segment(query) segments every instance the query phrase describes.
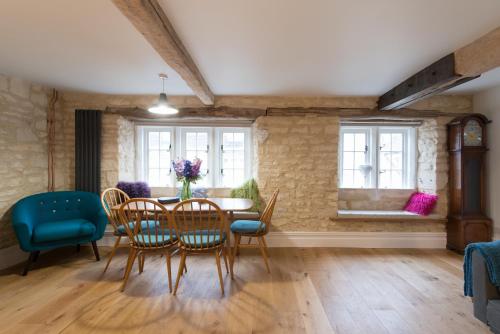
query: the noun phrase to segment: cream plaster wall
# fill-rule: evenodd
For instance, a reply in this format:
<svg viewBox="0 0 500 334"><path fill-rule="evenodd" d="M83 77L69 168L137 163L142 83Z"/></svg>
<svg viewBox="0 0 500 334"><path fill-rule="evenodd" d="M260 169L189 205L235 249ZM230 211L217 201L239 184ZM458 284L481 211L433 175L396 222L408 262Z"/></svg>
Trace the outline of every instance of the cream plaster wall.
<svg viewBox="0 0 500 334"><path fill-rule="evenodd" d="M487 187L487 213L489 217L493 219L496 237L500 239L500 151L500 86L474 95L474 112L481 113L487 116L492 122L488 127L488 135L489 151L487 154L487 179L486 183Z"/></svg>

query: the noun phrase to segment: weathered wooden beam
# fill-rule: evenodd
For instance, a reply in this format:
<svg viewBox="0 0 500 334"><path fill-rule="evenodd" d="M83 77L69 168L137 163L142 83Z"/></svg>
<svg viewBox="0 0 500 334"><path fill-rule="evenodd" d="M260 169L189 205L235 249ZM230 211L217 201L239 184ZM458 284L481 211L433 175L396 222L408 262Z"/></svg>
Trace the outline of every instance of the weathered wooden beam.
<svg viewBox="0 0 500 334"><path fill-rule="evenodd" d="M250 120L254 120L261 116L265 116L266 111L264 109L250 108L236 108L223 106L219 107L184 108L179 108L179 113L174 115L160 115L151 113L144 109L139 107L113 107L111 106L106 108L106 112L114 113L131 119L142 120L167 120L190 119L219 119Z"/></svg>
<svg viewBox="0 0 500 334"><path fill-rule="evenodd" d="M452 52L404 81L381 96L378 102L378 108L381 110L390 110L402 108L418 101L422 99L439 93L464 82L474 79L474 77L464 77L456 73L455 68L455 56Z"/></svg>
<svg viewBox="0 0 500 334"><path fill-rule="evenodd" d="M455 72L465 77L471 77L479 75L500 66L500 27L498 27L482 37L467 45L455 51Z"/></svg>
<svg viewBox="0 0 500 334"><path fill-rule="evenodd" d="M153 47L171 68L177 72L204 104L209 105L214 104L214 96L193 60L175 31L167 16L157 0L112 0L116 6L128 19Z"/></svg>
<svg viewBox="0 0 500 334"><path fill-rule="evenodd" d="M355 108L333 108L323 107L311 108L289 107L287 108L268 108L266 112L266 116L305 116L309 115L328 116L335 116L343 118L362 119L397 119L420 118L431 118L443 116L448 117L455 117L467 114L465 113L445 112L437 110L431 110L409 109L407 108L387 111L382 113L379 109Z"/></svg>
<svg viewBox="0 0 500 334"><path fill-rule="evenodd" d="M442 92L476 78L480 76L481 74L500 66L500 26L492 31L471 43L442 58L404 81L381 96L378 102L378 108L381 110L389 110L402 108L418 101L422 99Z"/></svg>

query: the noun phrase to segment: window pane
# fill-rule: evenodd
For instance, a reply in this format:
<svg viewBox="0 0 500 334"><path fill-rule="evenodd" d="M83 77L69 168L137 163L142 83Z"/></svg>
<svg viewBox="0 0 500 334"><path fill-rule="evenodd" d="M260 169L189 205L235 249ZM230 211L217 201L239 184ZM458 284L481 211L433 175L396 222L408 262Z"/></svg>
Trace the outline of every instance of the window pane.
<svg viewBox="0 0 500 334"><path fill-rule="evenodd" d="M344 170L343 173L342 182L342 186L348 188L352 187L354 186L353 182L354 172L353 170Z"/></svg>
<svg viewBox="0 0 500 334"><path fill-rule="evenodd" d="M229 170L224 170L223 174L222 175L223 181L223 185L226 187L231 187L233 182L233 175L234 177L233 170L231 169L227 169Z"/></svg>
<svg viewBox="0 0 500 334"><path fill-rule="evenodd" d="M160 149L163 150L169 150L170 148L170 132L161 132L160 135Z"/></svg>
<svg viewBox="0 0 500 334"><path fill-rule="evenodd" d="M158 168L160 167L159 152L158 150L150 150L149 153L149 168Z"/></svg>
<svg viewBox="0 0 500 334"><path fill-rule="evenodd" d="M148 145L150 150L153 149L159 149L159 132L149 132Z"/></svg>
<svg viewBox="0 0 500 334"><path fill-rule="evenodd" d="M402 188L402 183L403 185L402 178L402 172L400 171L392 171L391 174L391 183L389 187L390 188L397 189Z"/></svg>
<svg viewBox="0 0 500 334"><path fill-rule="evenodd" d="M197 134L197 143L196 141L197 150L207 151L208 141L208 134L204 132L200 132L198 133Z"/></svg>
<svg viewBox="0 0 500 334"><path fill-rule="evenodd" d="M354 151L354 134L350 133L345 133L343 139L343 150L346 151Z"/></svg>
<svg viewBox="0 0 500 334"><path fill-rule="evenodd" d="M159 176L159 169L149 169L149 178L148 176L149 184L152 186L159 186L160 181Z"/></svg>
<svg viewBox="0 0 500 334"><path fill-rule="evenodd" d="M381 152L380 157L380 170L382 171L387 170L391 168L391 153L389 152Z"/></svg>
<svg viewBox="0 0 500 334"><path fill-rule="evenodd" d="M402 153L392 153L391 165L391 169L403 170L403 164L402 159L403 161Z"/></svg>
<svg viewBox="0 0 500 334"><path fill-rule="evenodd" d="M187 132L186 135L186 150L196 150L197 136L198 135L194 132Z"/></svg>
<svg viewBox="0 0 500 334"><path fill-rule="evenodd" d="M343 168L346 169L354 169L354 153L352 152L344 152L343 159Z"/></svg>
<svg viewBox="0 0 500 334"><path fill-rule="evenodd" d="M167 169L160 169L159 172L159 185L161 186L165 186L169 185L170 176L169 174L169 170Z"/></svg>
<svg viewBox="0 0 500 334"><path fill-rule="evenodd" d="M355 170L354 173L354 185L357 189L358 188L364 187L365 183L365 179L364 176L360 170Z"/></svg>
<svg viewBox="0 0 500 334"><path fill-rule="evenodd" d="M244 151L238 151L234 152L234 167L237 168L244 169L245 167L245 156Z"/></svg>
<svg viewBox="0 0 500 334"><path fill-rule="evenodd" d="M234 133L234 146L236 150L244 150L244 144L245 142L244 133L239 132L241 133Z"/></svg>
<svg viewBox="0 0 500 334"><path fill-rule="evenodd" d="M157 167L164 168L170 168L171 161L170 156L170 152L169 152L165 150L161 150L159 154L159 166Z"/></svg>
<svg viewBox="0 0 500 334"><path fill-rule="evenodd" d="M399 133L393 133L392 136L392 142L391 140L392 146L392 151L403 151L403 134Z"/></svg>
<svg viewBox="0 0 500 334"><path fill-rule="evenodd" d="M379 187L382 188L389 188L391 182L390 178L391 178L390 172L381 172L379 175Z"/></svg>
<svg viewBox="0 0 500 334"><path fill-rule="evenodd" d="M364 152L365 151L366 141L366 137L364 133L358 133L356 134L355 135L355 150L360 152Z"/></svg>
<svg viewBox="0 0 500 334"><path fill-rule="evenodd" d="M232 150L234 147L234 134L232 133L223 133L223 141L222 143L225 151L228 150Z"/></svg>
<svg viewBox="0 0 500 334"><path fill-rule="evenodd" d="M380 135L380 151L391 151L391 134L383 133L381 134Z"/></svg>
<svg viewBox="0 0 500 334"><path fill-rule="evenodd" d="M364 165L366 162L366 155L364 153L360 152L356 152L355 155L355 168L359 168L360 165Z"/></svg>

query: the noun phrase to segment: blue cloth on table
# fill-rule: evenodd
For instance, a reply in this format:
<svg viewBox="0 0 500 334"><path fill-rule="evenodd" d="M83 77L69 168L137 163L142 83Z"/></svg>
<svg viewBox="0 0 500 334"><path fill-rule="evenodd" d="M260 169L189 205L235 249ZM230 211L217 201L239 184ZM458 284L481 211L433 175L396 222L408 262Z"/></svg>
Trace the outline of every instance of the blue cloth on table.
<svg viewBox="0 0 500 334"><path fill-rule="evenodd" d="M465 250L464 265L464 295L472 297L473 295L473 286L472 279L473 281L472 266L472 255L473 251L478 251L483 257L485 261L491 283L496 287L500 287L500 240L492 242L473 243L468 245Z"/></svg>

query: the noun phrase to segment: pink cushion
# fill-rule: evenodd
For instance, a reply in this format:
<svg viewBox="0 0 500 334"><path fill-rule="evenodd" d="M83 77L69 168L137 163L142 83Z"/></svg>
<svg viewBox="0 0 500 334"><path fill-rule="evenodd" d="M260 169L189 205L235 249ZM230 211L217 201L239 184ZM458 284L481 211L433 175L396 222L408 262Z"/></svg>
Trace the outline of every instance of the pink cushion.
<svg viewBox="0 0 500 334"><path fill-rule="evenodd" d="M428 216L433 210L436 205L438 199L438 195L433 195L420 192L414 192L411 196L404 208L405 211L418 214L419 215Z"/></svg>

